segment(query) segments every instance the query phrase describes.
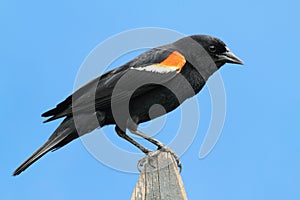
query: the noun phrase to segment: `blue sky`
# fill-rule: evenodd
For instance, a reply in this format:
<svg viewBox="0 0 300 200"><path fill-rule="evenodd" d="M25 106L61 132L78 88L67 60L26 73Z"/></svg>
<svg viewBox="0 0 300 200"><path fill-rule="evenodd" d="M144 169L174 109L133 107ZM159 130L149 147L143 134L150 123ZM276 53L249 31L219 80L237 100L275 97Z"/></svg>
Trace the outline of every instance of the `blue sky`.
<svg viewBox="0 0 300 200"><path fill-rule="evenodd" d="M199 159L198 155L210 117L209 93L206 87L195 99L199 102L201 113L201 121L197 135L190 147L181 158L183 165L182 176L189 199L228 199L292 199L300 199L299 121L300 117L299 68L297 59L299 51L299 3L295 1L218 1L150 1L145 3L141 1L108 2L86 1L48 1L0 1L0 24L1 28L0 52L1 77L0 82L1 100L0 181L0 199L129 199L138 178L138 174L126 173L109 168L92 157L79 140L75 141L58 151L47 155L18 177L11 177L12 172L19 164L44 143L59 122L43 124L40 114L58 103L71 93L78 70L86 57L96 45L111 36L130 29L145 27L159 27L172 29L185 34L205 33L221 38L245 63L244 67L227 65L220 70L225 85L227 100L227 109L225 125L219 141L211 153L205 159ZM172 134L177 128L180 113L176 111L167 118L165 132ZM117 145L135 151L135 149L117 137L112 127L106 127L105 134ZM167 144L170 139L168 134L156 136ZM128 60L134 56L130 54Z"/></svg>

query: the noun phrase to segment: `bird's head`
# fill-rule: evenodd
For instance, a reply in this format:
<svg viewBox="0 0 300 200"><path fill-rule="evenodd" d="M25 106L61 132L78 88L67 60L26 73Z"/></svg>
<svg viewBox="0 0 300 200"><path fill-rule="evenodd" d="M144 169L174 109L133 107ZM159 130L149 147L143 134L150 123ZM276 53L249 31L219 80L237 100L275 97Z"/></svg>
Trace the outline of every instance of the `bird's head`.
<svg viewBox="0 0 300 200"><path fill-rule="evenodd" d="M225 64L226 63L240 64L241 66L243 63L243 61L233 54L229 49L224 42L217 38L212 37L207 35L195 35L191 36L191 38L200 44L206 51L209 54L216 64L218 68Z"/></svg>

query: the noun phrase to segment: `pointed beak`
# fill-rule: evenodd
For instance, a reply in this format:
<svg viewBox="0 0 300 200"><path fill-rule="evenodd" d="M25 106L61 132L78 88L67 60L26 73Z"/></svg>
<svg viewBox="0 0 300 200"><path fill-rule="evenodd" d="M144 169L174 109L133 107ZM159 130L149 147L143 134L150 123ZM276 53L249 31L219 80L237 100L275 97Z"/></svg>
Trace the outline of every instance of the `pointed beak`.
<svg viewBox="0 0 300 200"><path fill-rule="evenodd" d="M227 49L226 52L218 56L221 61L228 63L238 64L242 65L244 64L242 60L240 59L235 55L227 48L225 49Z"/></svg>

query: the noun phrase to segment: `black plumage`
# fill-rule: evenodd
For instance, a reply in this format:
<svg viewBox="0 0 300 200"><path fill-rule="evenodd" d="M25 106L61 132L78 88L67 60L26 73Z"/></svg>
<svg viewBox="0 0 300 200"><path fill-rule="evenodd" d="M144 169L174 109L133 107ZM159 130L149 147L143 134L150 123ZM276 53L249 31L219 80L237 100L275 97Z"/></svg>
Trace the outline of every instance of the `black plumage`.
<svg viewBox="0 0 300 200"><path fill-rule="evenodd" d="M111 124L116 124L116 131L118 135L135 145L145 153L150 151L142 146L126 135L126 129L152 142L161 148L162 144L158 141L147 136L137 130L137 124L151 120L148 112L152 105L159 104L163 106L166 112L170 112L179 106L182 102L198 93L202 88L209 77L225 63L229 63L242 64L242 61L235 56L226 46L221 40L205 35L194 35L183 38L173 43L152 49L142 54L131 61L94 79L82 87L52 109L42 114L42 117L48 117L47 122L60 118L65 118L45 144L41 147L18 168L15 171L13 175L18 175L27 168L34 162L49 151L57 149L67 144L73 140L99 127ZM152 117L158 117L166 113L157 110Z"/></svg>

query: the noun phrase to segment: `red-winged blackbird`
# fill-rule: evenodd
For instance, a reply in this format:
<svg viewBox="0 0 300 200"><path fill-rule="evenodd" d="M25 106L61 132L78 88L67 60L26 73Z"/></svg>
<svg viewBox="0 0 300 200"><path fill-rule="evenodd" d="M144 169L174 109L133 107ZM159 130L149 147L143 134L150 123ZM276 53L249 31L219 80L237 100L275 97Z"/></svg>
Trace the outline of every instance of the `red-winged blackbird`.
<svg viewBox="0 0 300 200"><path fill-rule="evenodd" d="M160 148L167 148L161 143L137 130L138 124L147 121L171 111L180 105L183 101L199 92L202 88L209 77L222 66L226 63L242 64L242 61L232 53L220 39L205 35L193 35L179 40L170 44L151 49L125 64L104 74L88 83L75 92L54 108L42 114L43 117L50 117L44 122L48 122L60 118L65 118L59 126L50 137L46 143L42 146L19 167L15 171L12 175L18 175L38 159L51 150L55 150L67 144L73 140L95 129L106 125L115 124L115 129L118 135L136 146L147 155L150 151L142 146L126 134L126 129L135 134L140 136L156 145ZM165 110L157 109L149 118L149 109L156 104L162 105Z"/></svg>

